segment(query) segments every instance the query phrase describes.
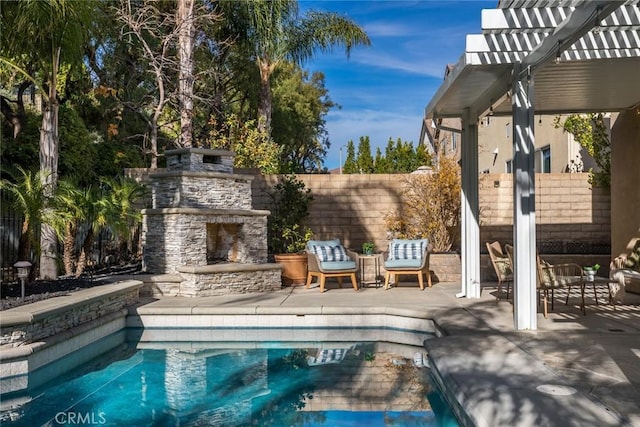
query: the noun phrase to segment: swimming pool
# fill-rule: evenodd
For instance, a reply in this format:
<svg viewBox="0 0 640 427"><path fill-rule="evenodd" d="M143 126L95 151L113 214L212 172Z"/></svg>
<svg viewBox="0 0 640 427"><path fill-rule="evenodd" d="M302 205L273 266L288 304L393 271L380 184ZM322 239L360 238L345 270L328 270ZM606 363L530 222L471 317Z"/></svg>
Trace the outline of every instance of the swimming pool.
<svg viewBox="0 0 640 427"><path fill-rule="evenodd" d="M154 331L163 340L141 341L142 331L130 330L107 337L115 342L111 350L74 368L58 378L23 394L3 396L2 424L21 426L54 425L166 426L171 425L260 426L381 426L385 425L456 426L455 420L431 385L428 368L414 366L414 356L421 351L421 347L383 342L355 342L344 338L364 334L358 330L332 331L333 340L255 341L230 342L226 341L166 341L177 331L168 329ZM60 372L83 357L77 352L41 370ZM255 333L269 339L263 330L244 331L230 331L237 336ZM200 330L200 336L205 336L211 330ZM80 352L92 352L89 347Z"/></svg>

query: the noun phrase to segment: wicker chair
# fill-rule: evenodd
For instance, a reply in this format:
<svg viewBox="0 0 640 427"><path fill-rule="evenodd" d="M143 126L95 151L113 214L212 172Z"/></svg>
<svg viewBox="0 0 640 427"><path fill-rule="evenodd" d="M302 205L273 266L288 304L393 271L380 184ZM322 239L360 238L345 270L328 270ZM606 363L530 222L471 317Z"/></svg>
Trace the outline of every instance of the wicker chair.
<svg viewBox="0 0 640 427"><path fill-rule="evenodd" d="M621 294L618 299L624 298L624 292L640 293L640 238L633 238L627 246L628 252L621 254L612 260L610 267L610 277L619 283Z"/></svg>
<svg viewBox="0 0 640 427"><path fill-rule="evenodd" d="M432 287L431 277L429 267L429 247L427 239L417 239L413 240L397 239L393 239L389 245L389 249L386 254L384 263L385 273L385 290L389 290L391 280L397 286L399 282L398 276L403 275L417 275L420 289L424 291L424 282L423 278L426 273L428 287Z"/></svg>
<svg viewBox="0 0 640 427"><path fill-rule="evenodd" d="M340 287L342 287L343 278L346 277L350 278L354 289L358 292L358 287L356 279L357 265L357 254L343 247L338 239L326 241L320 241L310 240L307 244L308 270L306 284L306 288L309 288L313 277L317 277L319 282L321 292L325 292L325 283L327 278L336 278Z"/></svg>
<svg viewBox="0 0 640 427"><path fill-rule="evenodd" d="M507 290L506 295L506 299L509 299L510 284L513 280L512 264L509 256L503 252L499 242L497 241L490 243L486 241L486 246L489 254L491 263L495 272L498 282L496 298L499 302L501 292L502 284L506 283Z"/></svg>
<svg viewBox="0 0 640 427"><path fill-rule="evenodd" d="M579 265L571 263L557 264L552 265L542 260L537 255L537 279L538 303L540 306L540 297L542 293L544 308L544 317L547 318L548 314L547 304L549 299L551 300L551 312L554 308L554 289L567 288L570 290L571 286L582 286L585 279L582 268ZM584 293L582 293L582 307L584 307ZM549 297L549 290L551 293Z"/></svg>

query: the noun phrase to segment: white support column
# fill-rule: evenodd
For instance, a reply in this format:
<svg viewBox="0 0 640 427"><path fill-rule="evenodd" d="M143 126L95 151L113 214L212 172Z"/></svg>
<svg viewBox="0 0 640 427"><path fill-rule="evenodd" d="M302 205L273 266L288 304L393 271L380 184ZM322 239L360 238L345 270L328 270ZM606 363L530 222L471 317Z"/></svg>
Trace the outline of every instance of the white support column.
<svg viewBox="0 0 640 427"><path fill-rule="evenodd" d="M461 201L462 221L461 228L462 272L461 295L470 298L480 298L480 253L479 230L479 189L478 166L478 138L477 117L471 117L467 109L462 120L462 163L461 168L462 182Z"/></svg>
<svg viewBox="0 0 640 427"><path fill-rule="evenodd" d="M535 211L535 166L534 111L533 104L534 88L533 79L529 68L524 68L518 62L514 66L513 93L512 101L513 111L513 149L514 153L513 166L513 180L514 202L513 206L514 230L513 234L514 246L514 320L515 328L519 330L537 330L536 267L536 234Z"/></svg>

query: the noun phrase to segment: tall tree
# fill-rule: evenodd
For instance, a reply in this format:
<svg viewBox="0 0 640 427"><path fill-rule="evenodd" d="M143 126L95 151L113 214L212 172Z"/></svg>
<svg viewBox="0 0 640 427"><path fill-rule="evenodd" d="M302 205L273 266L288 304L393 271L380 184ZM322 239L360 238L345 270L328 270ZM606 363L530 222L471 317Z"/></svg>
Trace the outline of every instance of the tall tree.
<svg viewBox="0 0 640 427"><path fill-rule="evenodd" d="M265 131L267 135L271 135L272 102L271 83L270 79L276 68L285 60L300 64L311 58L318 52L327 52L338 46L344 46L348 56L353 46L360 45L370 45L370 41L366 33L350 19L335 13L327 12L310 11L301 18L298 13L298 0L257 0L238 2L227 0L225 5L236 4L243 8L242 13L246 21L245 35L259 71L260 83L258 110L258 122L260 129Z"/></svg>
<svg viewBox="0 0 640 427"><path fill-rule="evenodd" d="M274 74L273 91L274 99L272 139L278 143L282 148L280 156L280 173L303 173L316 172L322 169L322 165L328 146L328 141L324 117L335 104L331 100L324 85L324 74L317 72L310 74L293 63L284 63Z"/></svg>
<svg viewBox="0 0 640 427"><path fill-rule="evenodd" d="M179 78L178 91L180 116L180 126L179 145L183 147L191 147L193 143L193 97L194 75L194 62L193 53L195 40L194 5L194 0L178 0L176 24L178 32L179 60Z"/></svg>
<svg viewBox="0 0 640 427"><path fill-rule="evenodd" d="M359 142L358 149L357 162L359 173L365 174L369 174L374 172L374 168L373 159L371 153L371 149L369 136L361 136Z"/></svg>
<svg viewBox="0 0 640 427"><path fill-rule="evenodd" d="M82 2L66 0L24 0L19 2L3 2L1 10L2 47L1 62L34 83L40 88L43 101L43 111L40 138L40 168L46 197L52 197L58 180L58 139L59 79L62 66L69 67L81 64L84 44L88 34L86 23L91 21L92 2ZM53 228L43 223L41 231L40 277L53 278L57 277L56 249L57 240Z"/></svg>
<svg viewBox="0 0 640 427"><path fill-rule="evenodd" d="M169 71L175 70L175 56L171 51L176 43L177 35L175 24L175 15L160 9L164 4L147 0L140 2L129 0L121 0L117 13L118 19L123 26L123 37L129 39L140 60L151 75L153 79L154 90L149 93L146 100L146 105L140 105L136 108L145 111L150 108L150 114L145 114L149 129L149 142L151 158L151 168L157 168L158 150L158 131L159 121L165 109L171 98L168 92L171 87L168 81L169 77Z"/></svg>
<svg viewBox="0 0 640 427"><path fill-rule="evenodd" d="M347 154L345 162L343 168L343 174L352 174L359 173L358 166L356 160L355 147L353 141L349 140L347 144Z"/></svg>

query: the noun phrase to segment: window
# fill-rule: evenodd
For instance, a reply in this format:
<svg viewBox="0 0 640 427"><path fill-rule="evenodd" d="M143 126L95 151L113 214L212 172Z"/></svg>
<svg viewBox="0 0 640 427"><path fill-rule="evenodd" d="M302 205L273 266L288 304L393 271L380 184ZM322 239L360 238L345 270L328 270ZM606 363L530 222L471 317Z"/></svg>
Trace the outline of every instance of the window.
<svg viewBox="0 0 640 427"><path fill-rule="evenodd" d="M457 152L457 139L458 135L456 133L452 133L452 142L451 144L452 152Z"/></svg>
<svg viewBox="0 0 640 427"><path fill-rule="evenodd" d="M551 157L550 146L547 145L535 151L534 160L535 165L534 167L536 173L551 173ZM508 160L505 164L505 173L513 173L513 160Z"/></svg>
<svg viewBox="0 0 640 427"><path fill-rule="evenodd" d="M548 145L540 148L535 151L535 173L551 173L551 159L550 146Z"/></svg>

